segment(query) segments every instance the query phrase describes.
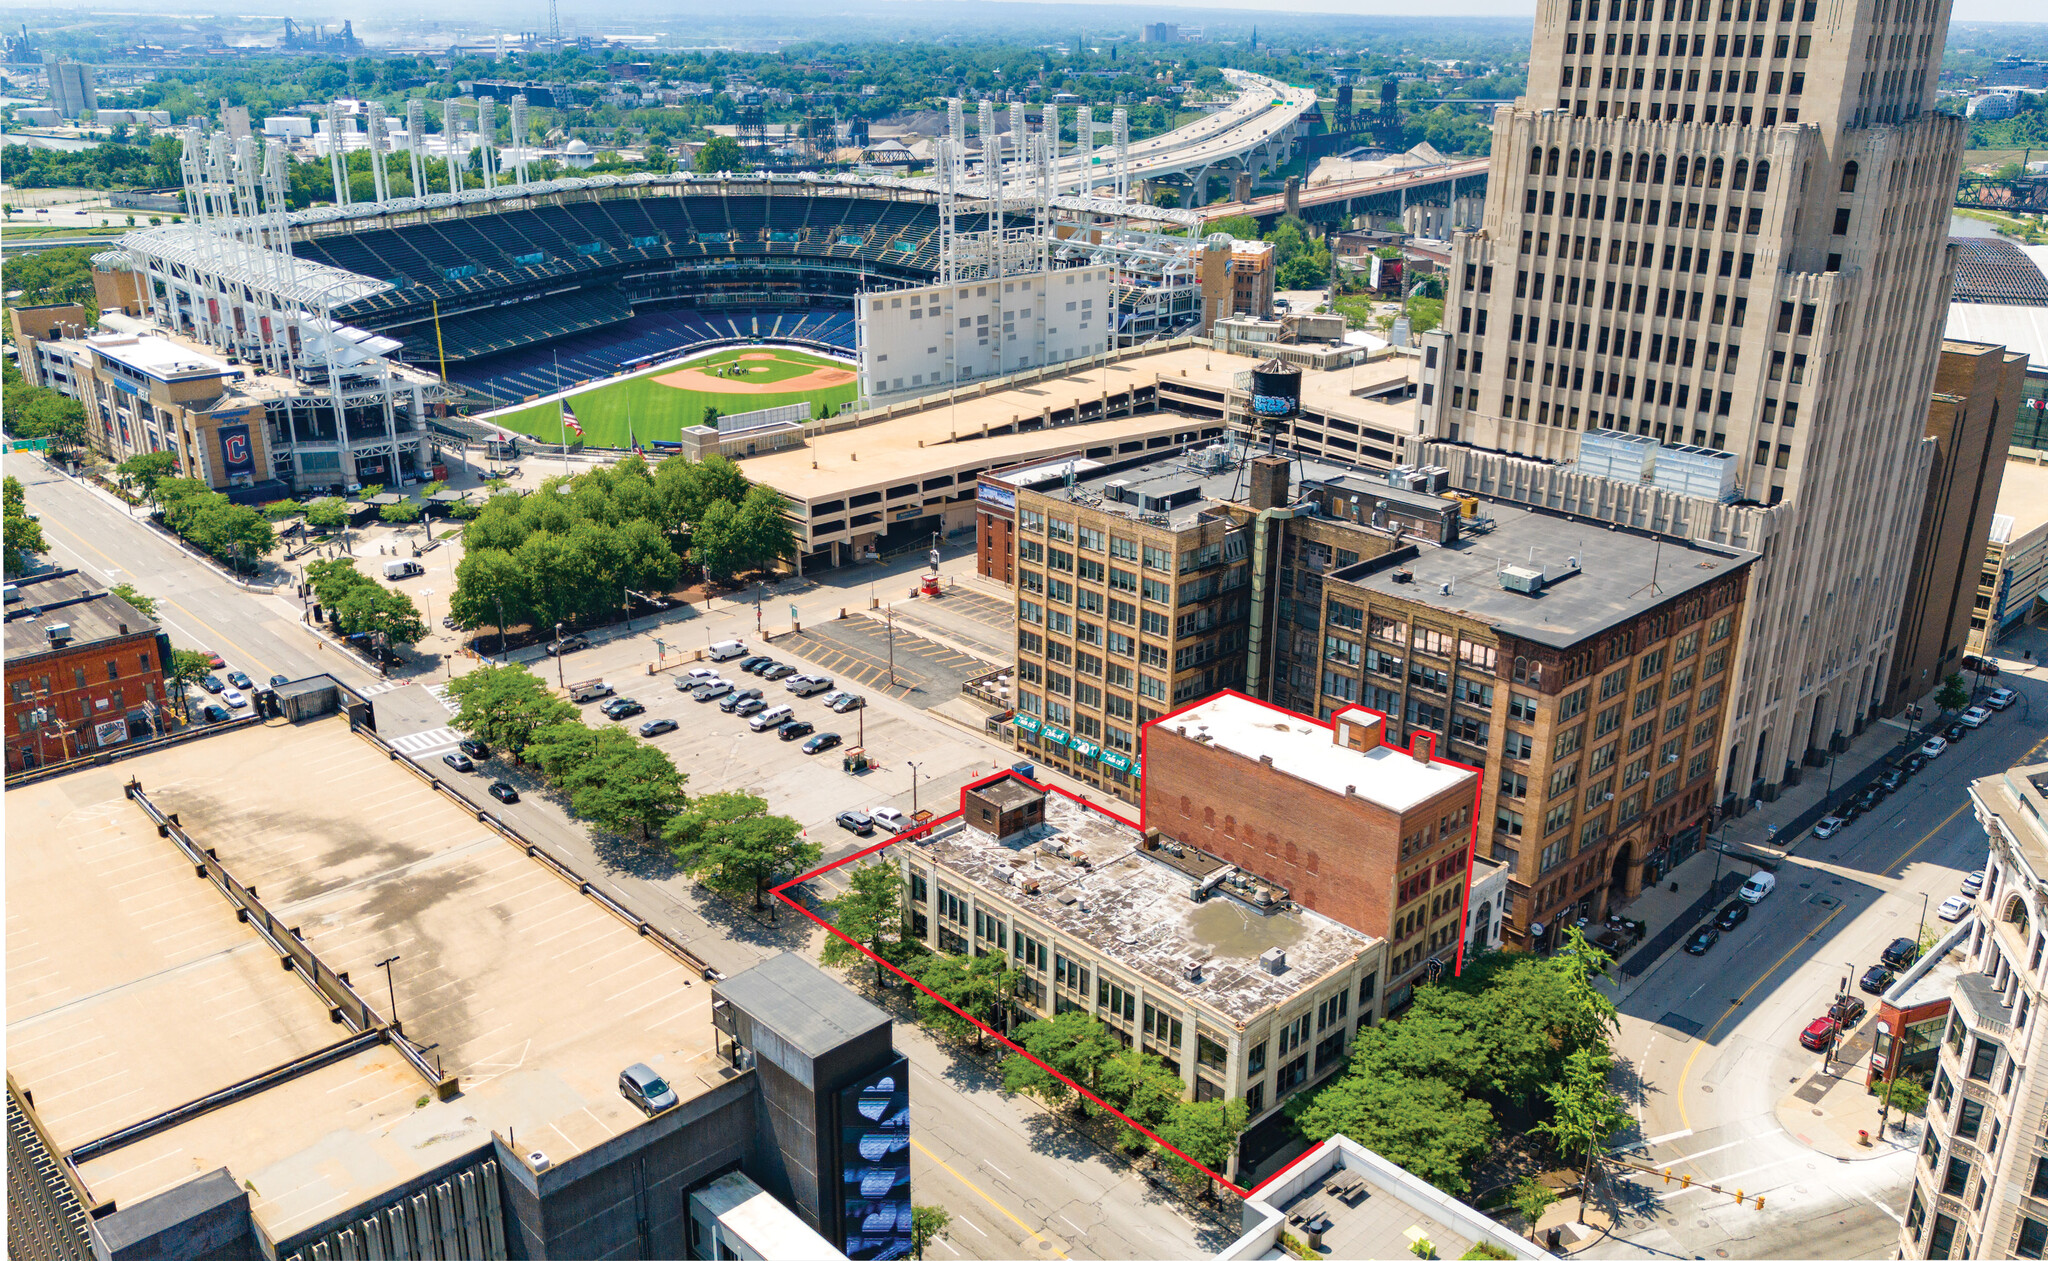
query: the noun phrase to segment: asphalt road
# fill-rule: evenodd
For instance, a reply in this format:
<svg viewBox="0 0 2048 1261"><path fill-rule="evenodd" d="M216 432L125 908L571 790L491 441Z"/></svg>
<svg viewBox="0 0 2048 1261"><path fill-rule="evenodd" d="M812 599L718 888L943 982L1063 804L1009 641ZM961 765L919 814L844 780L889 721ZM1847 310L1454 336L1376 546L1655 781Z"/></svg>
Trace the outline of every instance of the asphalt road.
<svg viewBox="0 0 2048 1261"><path fill-rule="evenodd" d="M1226 1236L1050 1119L1037 1104L1001 1095L980 1062L939 1047L912 1025L898 1023L895 1040L913 1064L914 1175L920 1200L945 1206L955 1223L928 1255L938 1257L1179 1257L1216 1251ZM657 634L671 644L748 633L754 614L750 596L677 613L568 658L562 672L571 678L607 677L648 704L648 715L686 717L685 731L661 738L692 776L692 791L744 785L804 822L834 856L863 844L830 826L831 815L850 806L890 804L951 809L960 785L1011 758L978 737L870 690L866 737L887 759L867 776L850 780L839 772L836 754L807 760L794 745L744 730L744 722L680 697L667 677L646 677ZM357 658L327 646L299 621L296 598L240 589L111 500L28 457L9 461L53 549L47 559L112 584L126 581L159 601L159 614L178 646L213 648L254 677L330 672L372 693L381 731L431 771L479 795L482 778L457 774L438 761L454 739L435 673L385 680ZM524 833L728 974L781 950L814 951L816 929L790 914L771 921L702 894L641 848L593 836L542 791L503 811ZM870 580L866 572L776 600L797 602L807 621L821 622ZM530 788L530 782L494 761L490 769ZM857 724L850 713L833 720L850 737Z"/></svg>
<svg viewBox="0 0 2048 1261"><path fill-rule="evenodd" d="M2048 682L2008 674L1999 680L2026 697L1946 753L1874 810L1828 841L1803 840L1781 868L1778 888L1704 957L1671 953L1624 1003L1617 1054L1641 1080L1637 1158L1695 1176L1691 1190L1646 1175L1623 1180L1623 1196L1631 1206L1610 1238L1587 1256L1891 1257L1896 1248L1916 1140L1871 1159L1844 1161L1817 1152L1779 1121L1778 1103L1817 1073L1822 1057L1798 1046L1798 1032L1826 1007L1846 976L1852 984L1894 937L1917 935L1925 901L1928 924L1943 930L1932 909L1959 888L1962 875L1983 866L1988 845L1965 796L1968 782L2040 755L2048 737ZM1763 1212L1700 1187L1705 1182L1767 1196ZM1860 1091L1860 1075L1833 1088Z"/></svg>

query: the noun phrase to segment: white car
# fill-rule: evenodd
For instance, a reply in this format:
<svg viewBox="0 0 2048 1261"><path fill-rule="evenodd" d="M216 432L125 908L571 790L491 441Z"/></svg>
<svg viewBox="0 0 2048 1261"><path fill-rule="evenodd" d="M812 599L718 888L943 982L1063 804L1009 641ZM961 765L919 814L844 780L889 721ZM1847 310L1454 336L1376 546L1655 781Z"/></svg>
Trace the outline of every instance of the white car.
<svg viewBox="0 0 2048 1261"><path fill-rule="evenodd" d="M1958 721L1965 726L1974 729L1981 727L1991 716L1991 711L1980 705L1973 705L1961 713L1958 717Z"/></svg>
<svg viewBox="0 0 2048 1261"><path fill-rule="evenodd" d="M2018 695L2013 689L2001 687L1989 693L1984 698L1984 704L1995 710L2001 711L2007 708L2017 701Z"/></svg>
<svg viewBox="0 0 2048 1261"><path fill-rule="evenodd" d="M1960 919L1968 912L1971 902L1969 898L1959 895L1955 895L1943 900L1937 911L1938 917L1947 922L1954 922Z"/></svg>
<svg viewBox="0 0 2048 1261"><path fill-rule="evenodd" d="M734 684L720 677L700 683L691 694L698 702L708 702L729 694L734 690Z"/></svg>
<svg viewBox="0 0 2048 1261"><path fill-rule="evenodd" d="M717 670L707 667L697 667L684 672L680 678L693 681L686 686L695 686L699 683L717 680L722 677ZM686 685L679 683L679 687Z"/></svg>
<svg viewBox="0 0 2048 1261"><path fill-rule="evenodd" d="M1980 869L1972 872L1967 875L1962 883L1962 893L1973 898L1982 890L1985 879L1986 872Z"/></svg>
<svg viewBox="0 0 2048 1261"><path fill-rule="evenodd" d="M833 685L832 680L824 676L798 675L787 680L784 685L788 691L800 696L807 696L830 689Z"/></svg>
<svg viewBox="0 0 2048 1261"><path fill-rule="evenodd" d="M878 826L893 834L902 832L913 824L910 818L901 811L891 807L879 807L866 811L872 821Z"/></svg>
<svg viewBox="0 0 2048 1261"><path fill-rule="evenodd" d="M1919 752L1925 757L1931 759L1937 758L1943 754L1948 746L1947 740L1939 736L1931 737L1920 746Z"/></svg>
<svg viewBox="0 0 2048 1261"><path fill-rule="evenodd" d="M218 699L232 709L239 709L247 706L248 702L243 693L230 687L223 692Z"/></svg>
<svg viewBox="0 0 2048 1261"><path fill-rule="evenodd" d="M1829 815L1822 818L1813 828L1811 834L1814 838L1823 839L1830 838L1838 832L1843 825L1843 820L1833 815Z"/></svg>

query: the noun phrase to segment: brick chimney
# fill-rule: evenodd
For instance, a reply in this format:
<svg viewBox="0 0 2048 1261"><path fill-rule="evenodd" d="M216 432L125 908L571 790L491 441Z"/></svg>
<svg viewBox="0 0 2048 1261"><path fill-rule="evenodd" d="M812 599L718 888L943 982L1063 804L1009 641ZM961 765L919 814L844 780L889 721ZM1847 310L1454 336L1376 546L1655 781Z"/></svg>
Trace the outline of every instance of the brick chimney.
<svg viewBox="0 0 2048 1261"><path fill-rule="evenodd" d="M1290 479L1290 461L1285 457L1274 455L1264 455L1253 458L1250 468L1249 506L1256 512L1283 506L1287 502Z"/></svg>
<svg viewBox="0 0 2048 1261"><path fill-rule="evenodd" d="M1427 766L1432 763L1435 738L1433 734L1419 732L1411 736L1410 750L1414 761Z"/></svg>

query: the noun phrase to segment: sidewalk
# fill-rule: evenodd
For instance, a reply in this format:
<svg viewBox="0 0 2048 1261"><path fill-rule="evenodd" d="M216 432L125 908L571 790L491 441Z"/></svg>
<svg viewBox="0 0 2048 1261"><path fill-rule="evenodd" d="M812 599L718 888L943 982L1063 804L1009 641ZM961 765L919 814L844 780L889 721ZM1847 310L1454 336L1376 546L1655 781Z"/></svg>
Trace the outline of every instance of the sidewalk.
<svg viewBox="0 0 2048 1261"><path fill-rule="evenodd" d="M1850 1040L1852 1052L1858 1042L1864 1043L1854 1063L1837 1059L1830 1070L1816 1069L1776 1103L1777 1120L1794 1138L1817 1152L1843 1160L1871 1159L1918 1147L1925 1121L1893 1107L1880 1136L1880 1101L1864 1085L1870 1045L1861 1032ZM1868 1133L1870 1142L1865 1146L1860 1135Z"/></svg>
<svg viewBox="0 0 2048 1261"><path fill-rule="evenodd" d="M1769 852L1784 853L1794 849L1808 834L1813 824L1827 812L1824 808L1845 801L1884 769L1894 755L1902 755L1920 741L1907 741L1907 724L1902 720L1882 719L1872 724L1833 760L1831 789L1830 767L1807 767L1800 784L1785 788L1777 801L1761 803L1740 818L1726 820L1715 836L1728 846L1746 845ZM1931 696L1923 701L1929 714L1934 712ZM1931 725L1932 719L1923 721L1923 729Z"/></svg>

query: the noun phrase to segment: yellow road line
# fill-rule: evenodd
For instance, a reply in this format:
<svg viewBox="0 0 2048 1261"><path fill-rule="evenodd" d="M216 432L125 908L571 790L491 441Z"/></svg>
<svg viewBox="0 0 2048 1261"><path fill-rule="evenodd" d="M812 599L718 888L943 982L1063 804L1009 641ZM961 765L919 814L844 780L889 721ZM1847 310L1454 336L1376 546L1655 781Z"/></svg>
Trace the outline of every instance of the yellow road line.
<svg viewBox="0 0 2048 1261"><path fill-rule="evenodd" d="M960 1174L942 1159L938 1157L914 1137L909 1140L919 1151L1001 1213L1032 1238L1063 1259L1069 1257L1043 1235L1030 1227L1007 1208L987 1194L979 1185Z"/></svg>
<svg viewBox="0 0 2048 1261"><path fill-rule="evenodd" d="M1794 955L1821 933L1847 907L1845 903L1840 905L1789 949L1764 973L1755 980L1699 1038L1694 1051L1687 1059L1678 1084L1677 1095L1682 1129L1693 1129L1685 1104L1685 1092L1686 1082L1693 1064L1723 1023L1767 980Z"/></svg>
<svg viewBox="0 0 2048 1261"><path fill-rule="evenodd" d="M1911 846L1891 862L1890 868L1894 869L1906 862L1918 849L1970 807L1966 797L1965 803L1943 819Z"/></svg>

